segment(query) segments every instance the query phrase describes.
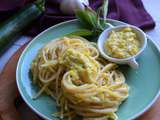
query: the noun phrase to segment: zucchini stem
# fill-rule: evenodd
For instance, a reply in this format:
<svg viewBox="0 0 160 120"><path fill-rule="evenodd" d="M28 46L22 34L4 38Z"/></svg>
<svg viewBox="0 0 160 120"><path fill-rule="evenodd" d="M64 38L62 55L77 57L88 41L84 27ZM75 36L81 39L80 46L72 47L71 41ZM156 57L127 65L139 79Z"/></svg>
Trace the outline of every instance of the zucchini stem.
<svg viewBox="0 0 160 120"><path fill-rule="evenodd" d="M45 11L45 0L37 0L33 3L42 11Z"/></svg>

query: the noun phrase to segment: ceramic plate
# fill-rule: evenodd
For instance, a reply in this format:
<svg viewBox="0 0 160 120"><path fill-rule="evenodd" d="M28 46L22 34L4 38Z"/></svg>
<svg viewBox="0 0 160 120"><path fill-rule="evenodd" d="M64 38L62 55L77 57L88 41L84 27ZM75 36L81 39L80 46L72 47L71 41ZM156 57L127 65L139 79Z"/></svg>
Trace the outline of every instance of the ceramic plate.
<svg viewBox="0 0 160 120"><path fill-rule="evenodd" d="M158 97L160 88L160 52L158 48L154 42L149 38L148 39L148 45L144 52L137 61L138 61L139 65L139 69L135 70L127 66L122 66L120 67L126 77L126 81L129 85L130 87L130 91L128 99L120 105L120 107L117 113L119 120L124 120L133 119L137 117L147 110L155 101ZM50 120L58 120L58 118L53 117L51 114L57 111L57 109L55 101L45 94L41 95L37 100L32 100L32 96L37 92L39 88L37 86L33 85L29 76L29 72L30 66L38 51L41 48L47 43L55 38L62 36L66 34L74 31L77 29L82 27L79 22L78 20L72 20L70 21L64 22L51 27L43 32L33 39L23 52L20 58L18 63L16 75L18 88L22 97L24 100L28 105L32 109L39 115L44 118ZM119 25L126 24L121 22L113 20L109 20L110 23L116 26Z"/></svg>

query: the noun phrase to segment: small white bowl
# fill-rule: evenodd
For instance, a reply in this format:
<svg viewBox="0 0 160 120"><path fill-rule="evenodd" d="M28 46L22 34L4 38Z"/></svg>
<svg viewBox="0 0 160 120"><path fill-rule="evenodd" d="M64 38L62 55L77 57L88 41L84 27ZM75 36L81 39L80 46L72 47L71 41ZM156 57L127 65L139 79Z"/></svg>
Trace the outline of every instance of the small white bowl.
<svg viewBox="0 0 160 120"><path fill-rule="evenodd" d="M139 66L137 62L136 61L136 60L144 50L146 48L147 44L147 38L145 34L142 30L137 27L130 25L124 25L113 27L109 25L110 27L104 30L100 35L98 39L98 48L100 52L101 55L106 59L112 62L114 62L120 64L127 64L133 68L138 68ZM122 59L116 58L110 57L112 56L107 55L105 48L104 49L105 42L107 39L109 34L112 30L117 31L118 31L122 29L127 27L130 27L137 35L138 39L140 40L141 46L141 47L138 53L130 57Z"/></svg>

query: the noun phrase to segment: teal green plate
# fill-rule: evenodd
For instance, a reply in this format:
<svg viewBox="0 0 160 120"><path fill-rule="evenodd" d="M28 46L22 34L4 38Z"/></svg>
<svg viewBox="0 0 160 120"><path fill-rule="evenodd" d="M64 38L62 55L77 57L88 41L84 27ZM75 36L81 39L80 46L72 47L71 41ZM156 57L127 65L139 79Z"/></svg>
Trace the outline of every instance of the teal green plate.
<svg viewBox="0 0 160 120"><path fill-rule="evenodd" d="M120 107L117 113L119 120L128 120L133 119L137 117L143 113L154 103L157 98L159 94L160 86L160 52L158 48L154 42L149 38L148 39L148 45L143 54L142 54L139 59L138 57L139 69L135 70L127 66L121 66L120 69L122 70L126 77L126 81L129 85L130 87L130 91L128 99L120 105ZM20 93L24 100L28 105L32 109L38 114L42 117L49 120L59 120L51 115L51 114L57 111L56 103L50 97L45 94L41 95L37 100L32 100L32 96L36 93L38 89L37 86L33 85L29 76L29 72L30 66L37 53L39 49L45 45L47 43L55 38L62 36L70 32L72 32L81 27L81 26L78 20L73 20L65 22L64 22L49 28L40 34L36 37L32 41L26 48L23 52L20 58L18 63L16 75L18 88L20 92ZM109 20L110 23L116 26L117 25L119 25L126 24L121 22L113 20Z"/></svg>

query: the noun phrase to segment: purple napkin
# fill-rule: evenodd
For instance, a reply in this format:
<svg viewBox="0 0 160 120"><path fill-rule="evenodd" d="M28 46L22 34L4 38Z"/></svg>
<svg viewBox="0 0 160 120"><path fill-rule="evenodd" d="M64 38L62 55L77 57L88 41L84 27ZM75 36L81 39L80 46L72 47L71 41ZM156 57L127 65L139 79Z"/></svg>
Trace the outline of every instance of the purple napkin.
<svg viewBox="0 0 160 120"><path fill-rule="evenodd" d="M109 18L118 20L134 25L143 29L149 29L154 27L155 25L155 23L152 18L147 12L145 9L141 0L109 0L109 12L107 17ZM30 34L31 35L35 35L47 28L51 26L60 22L68 20L73 19L76 17L74 16L66 15L61 12L59 8L59 4L61 0L47 0L46 5L46 9L43 15L41 15L39 19L36 20L27 30ZM0 5L0 22L5 20L6 19L15 12L26 5L30 0L14 0L14 2L10 0L1 0ZM90 4L90 6L94 9L96 9L102 4L103 0L89 0Z"/></svg>

